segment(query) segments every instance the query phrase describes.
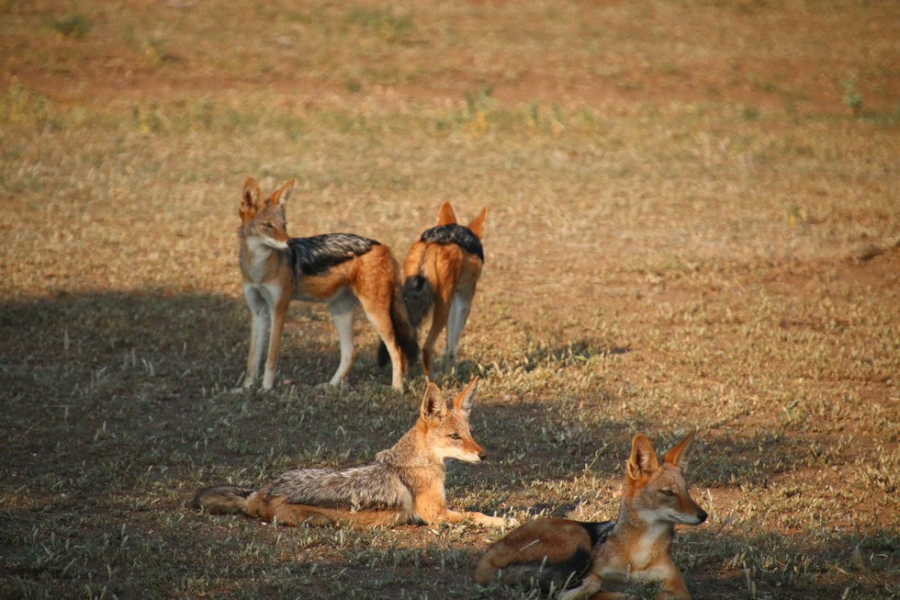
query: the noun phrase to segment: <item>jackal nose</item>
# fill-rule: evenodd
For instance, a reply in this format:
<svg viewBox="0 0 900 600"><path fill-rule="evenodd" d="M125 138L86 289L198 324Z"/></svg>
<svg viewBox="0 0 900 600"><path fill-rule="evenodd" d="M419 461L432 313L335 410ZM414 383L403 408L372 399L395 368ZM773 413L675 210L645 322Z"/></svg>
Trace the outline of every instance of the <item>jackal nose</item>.
<svg viewBox="0 0 900 600"><path fill-rule="evenodd" d="M478 453L479 460L484 461L486 458L486 453L482 451Z"/></svg>
<svg viewBox="0 0 900 600"><path fill-rule="evenodd" d="M701 523L705 522L708 517L708 516L707 512L706 512L701 509L697 515L698 520L699 518L699 523Z"/></svg>

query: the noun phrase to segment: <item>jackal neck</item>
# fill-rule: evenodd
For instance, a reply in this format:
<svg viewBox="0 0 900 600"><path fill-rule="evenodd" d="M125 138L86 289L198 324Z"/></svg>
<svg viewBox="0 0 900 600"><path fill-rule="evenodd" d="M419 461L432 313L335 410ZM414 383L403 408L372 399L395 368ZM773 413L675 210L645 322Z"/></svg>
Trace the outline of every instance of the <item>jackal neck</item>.
<svg viewBox="0 0 900 600"><path fill-rule="evenodd" d="M628 509L620 511L620 518L606 543L623 553L627 562L625 566L625 572L642 579L641 573L651 569L661 561L671 560L671 547L674 535L674 527L671 523L660 521L649 523L633 511Z"/></svg>
<svg viewBox="0 0 900 600"><path fill-rule="evenodd" d="M239 260L242 273L246 281L258 284L264 280L267 273L271 270L274 262L276 266L280 262L289 260L289 250L277 250L260 241L258 236L247 236L242 227L238 229L238 233L240 244Z"/></svg>
<svg viewBox="0 0 900 600"><path fill-rule="evenodd" d="M654 543L664 544L667 549L674 538L675 524L670 522L662 521L649 521L640 515L637 509L628 506L624 498L620 505L619 515L613 532L618 535L647 537L652 536Z"/></svg>
<svg viewBox="0 0 900 600"><path fill-rule="evenodd" d="M425 427L418 423L409 431L391 448L383 451L378 454L379 459L404 468L416 468L445 473L445 466L443 461L436 458L428 449L425 440Z"/></svg>

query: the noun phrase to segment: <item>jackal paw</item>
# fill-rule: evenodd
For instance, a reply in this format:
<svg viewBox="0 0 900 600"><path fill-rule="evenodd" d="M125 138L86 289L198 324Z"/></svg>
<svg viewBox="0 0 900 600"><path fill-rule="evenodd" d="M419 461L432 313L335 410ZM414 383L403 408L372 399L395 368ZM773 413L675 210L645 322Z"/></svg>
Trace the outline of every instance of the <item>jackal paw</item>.
<svg viewBox="0 0 900 600"><path fill-rule="evenodd" d="M477 523L485 526L498 528L503 527L507 524L507 520L502 517L490 516L482 514L476 518L475 521Z"/></svg>

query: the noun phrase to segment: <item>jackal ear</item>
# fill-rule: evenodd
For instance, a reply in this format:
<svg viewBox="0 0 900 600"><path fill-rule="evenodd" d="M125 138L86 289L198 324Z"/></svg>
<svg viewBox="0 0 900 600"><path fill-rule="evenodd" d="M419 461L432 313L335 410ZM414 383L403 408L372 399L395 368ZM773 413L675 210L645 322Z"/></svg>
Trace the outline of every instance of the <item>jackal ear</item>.
<svg viewBox="0 0 900 600"><path fill-rule="evenodd" d="M242 216L252 216L258 209L260 205L262 196L260 188L256 180L252 177L248 177L244 184L240 208L240 212Z"/></svg>
<svg viewBox="0 0 900 600"><path fill-rule="evenodd" d="M275 191L269 199L270 204L274 206L284 205L289 198L293 190L295 183L295 179L290 179L283 184L280 188Z"/></svg>
<svg viewBox="0 0 900 600"><path fill-rule="evenodd" d="M668 451L664 456L663 461L668 464L677 468L682 471L686 471L688 466L692 444L697 431L692 431L675 446Z"/></svg>
<svg viewBox="0 0 900 600"><path fill-rule="evenodd" d="M437 219L437 226L457 223L457 219L454 211L449 201L445 201L440 208Z"/></svg>
<svg viewBox="0 0 900 600"><path fill-rule="evenodd" d="M429 421L442 420L446 414L447 408L442 392L434 382L430 382L427 387L424 395L420 409L420 417Z"/></svg>
<svg viewBox="0 0 900 600"><path fill-rule="evenodd" d="M455 397L453 403L454 409L467 417L469 414L476 395L479 379L477 376L468 384L468 386Z"/></svg>
<svg viewBox="0 0 900 600"><path fill-rule="evenodd" d="M487 212L487 207L484 207L480 213L471 221L468 227L479 239L483 239L483 233L484 223L486 218Z"/></svg>
<svg viewBox="0 0 900 600"><path fill-rule="evenodd" d="M636 434L633 439L632 444L631 454L626 465L626 475L633 480L638 480L648 476L659 468L657 456L648 438L641 434Z"/></svg>

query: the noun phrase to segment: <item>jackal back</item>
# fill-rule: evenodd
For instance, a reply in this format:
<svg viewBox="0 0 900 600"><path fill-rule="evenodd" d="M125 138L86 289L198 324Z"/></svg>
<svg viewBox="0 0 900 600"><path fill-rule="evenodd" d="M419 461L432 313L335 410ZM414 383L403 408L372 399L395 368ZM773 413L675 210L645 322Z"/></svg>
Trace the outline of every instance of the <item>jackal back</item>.
<svg viewBox="0 0 900 600"><path fill-rule="evenodd" d="M330 268L353 258L366 254L375 246L382 245L378 241L352 234L340 233L333 233L303 238L293 238L288 241L291 264L295 280L302 276L321 274Z"/></svg>
<svg viewBox="0 0 900 600"><path fill-rule="evenodd" d="M375 462L369 465L341 470L323 469L306 469L287 472L260 491L267 497L283 497L287 502L331 508L381 509L392 508L413 512L413 496L409 488L405 485L397 470L377 457Z"/></svg>
<svg viewBox="0 0 900 600"><path fill-rule="evenodd" d="M442 245L453 244L457 245L469 253L477 255L483 264L484 260L484 253L482 244L479 238L467 227L455 223L436 226L425 231L420 238L421 242L432 243Z"/></svg>

